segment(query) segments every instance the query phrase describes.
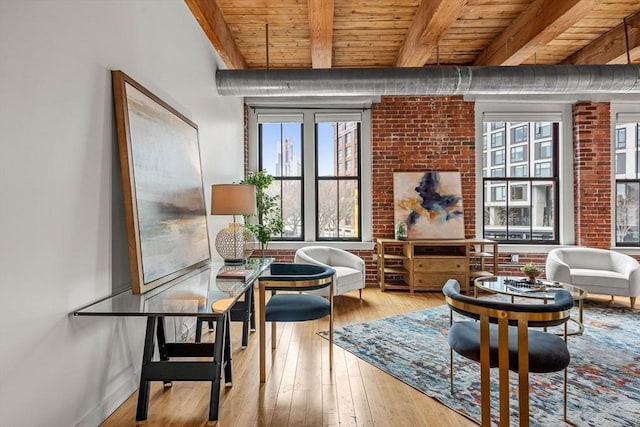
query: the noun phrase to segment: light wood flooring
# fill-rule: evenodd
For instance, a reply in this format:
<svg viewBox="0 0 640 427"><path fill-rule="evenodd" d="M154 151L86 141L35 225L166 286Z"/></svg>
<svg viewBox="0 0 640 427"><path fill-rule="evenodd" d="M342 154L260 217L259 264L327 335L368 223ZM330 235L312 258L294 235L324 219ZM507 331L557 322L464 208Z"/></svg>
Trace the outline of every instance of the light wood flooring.
<svg viewBox="0 0 640 427"><path fill-rule="evenodd" d="M226 427L263 426L283 427L290 426L474 426L472 422L423 394L334 345L334 367L331 373L328 368L328 342L315 333L328 329L328 318L310 322L278 324L277 350L270 354L270 341L267 337L267 379L264 385L259 384L259 337L257 331L250 334L248 348L240 349L241 324L233 321L231 327L234 386L222 389L219 422L207 422L210 384L205 382L174 382L173 387L164 390L161 383L153 382L148 417L146 422L135 422L137 391L103 423L102 427L141 426L176 426L191 427L217 425ZM335 298L335 327L370 320L443 304L442 294L438 292L410 295L406 292L381 291L376 287L368 287L363 292L363 302L358 301L358 291ZM212 339L204 327L203 340Z"/></svg>

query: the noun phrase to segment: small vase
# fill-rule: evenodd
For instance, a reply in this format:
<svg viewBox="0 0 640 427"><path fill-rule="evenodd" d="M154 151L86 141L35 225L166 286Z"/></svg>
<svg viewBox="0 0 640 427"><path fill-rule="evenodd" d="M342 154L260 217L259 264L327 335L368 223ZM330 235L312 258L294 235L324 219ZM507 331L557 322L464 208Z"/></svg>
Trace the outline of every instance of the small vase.
<svg viewBox="0 0 640 427"><path fill-rule="evenodd" d="M406 224L404 222L400 221L396 224L395 229L395 239L398 240L406 240L407 236Z"/></svg>

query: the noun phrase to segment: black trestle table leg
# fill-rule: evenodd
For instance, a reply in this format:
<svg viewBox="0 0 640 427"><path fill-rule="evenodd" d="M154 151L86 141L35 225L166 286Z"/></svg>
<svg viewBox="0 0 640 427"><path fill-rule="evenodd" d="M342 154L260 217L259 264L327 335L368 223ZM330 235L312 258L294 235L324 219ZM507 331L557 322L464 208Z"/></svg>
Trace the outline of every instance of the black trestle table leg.
<svg viewBox="0 0 640 427"><path fill-rule="evenodd" d="M147 377L146 372L146 368L151 362L153 357L155 340L154 339L156 330L157 318L156 316L149 316L147 319L144 348L143 349L143 357L138 399L137 406L136 421L142 421L147 419L150 390L150 382Z"/></svg>
<svg viewBox="0 0 640 427"><path fill-rule="evenodd" d="M157 327L157 335L159 354L159 359L162 361L168 361L169 357L167 347L165 328L165 318L161 316L158 318ZM163 382L163 387L167 388L172 386L172 381L169 379L165 379Z"/></svg>
<svg viewBox="0 0 640 427"><path fill-rule="evenodd" d="M216 421L218 418L219 403L222 371L222 365L224 361L223 357L226 349L226 343L228 318L228 314L218 316L216 319L214 351L213 357L214 369L214 376L212 380L210 400L209 421Z"/></svg>
<svg viewBox="0 0 640 427"><path fill-rule="evenodd" d="M232 354L231 349L230 326L230 317L226 316L225 338L224 343L224 359L223 357L224 368L225 384L230 387L232 383Z"/></svg>

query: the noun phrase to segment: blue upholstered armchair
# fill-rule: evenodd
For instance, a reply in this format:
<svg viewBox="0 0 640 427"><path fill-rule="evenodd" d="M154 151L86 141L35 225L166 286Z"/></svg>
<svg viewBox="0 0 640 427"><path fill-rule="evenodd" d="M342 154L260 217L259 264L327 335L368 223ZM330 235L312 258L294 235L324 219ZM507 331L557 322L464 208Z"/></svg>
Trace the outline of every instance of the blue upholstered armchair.
<svg viewBox="0 0 640 427"><path fill-rule="evenodd" d="M566 341L567 323L574 302L571 294L564 290L557 291L554 302L545 304L519 304L489 299L473 298L460 294L460 288L457 280L448 280L443 289L445 299L452 311L452 322L448 337L451 361L450 373L451 379L451 392L454 393L453 370L453 352L480 363L481 377L481 404L482 426L491 426L490 381L490 368L499 367L500 425L509 425L509 371L518 372L519 392L518 396L520 425L528 425L529 417L529 387L528 376L529 372L546 373L564 370L563 407L563 417L567 419L567 367L571 361ZM548 327L564 325L564 337L535 328ZM472 320L453 322L453 311Z"/></svg>
<svg viewBox="0 0 640 427"><path fill-rule="evenodd" d="M272 263L269 270L259 277L260 337L260 382L264 383L266 379L266 322L271 322L271 348L276 349L276 322L301 322L329 317L329 366L331 371L333 364L333 290L335 271L327 266L311 264ZM327 298L307 292L321 289L328 289ZM271 296L267 301L266 292L271 292Z"/></svg>

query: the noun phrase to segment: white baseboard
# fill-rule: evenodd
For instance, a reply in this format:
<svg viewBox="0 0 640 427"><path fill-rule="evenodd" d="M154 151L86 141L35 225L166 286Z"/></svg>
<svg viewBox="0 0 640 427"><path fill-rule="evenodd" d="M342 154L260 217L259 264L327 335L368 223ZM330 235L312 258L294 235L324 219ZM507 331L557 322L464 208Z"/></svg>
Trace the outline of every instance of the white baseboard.
<svg viewBox="0 0 640 427"><path fill-rule="evenodd" d="M98 426L133 394L138 389L139 383L139 372L136 374L123 381L123 384L118 387L101 401L99 405L92 410L76 423L74 427L93 427Z"/></svg>

